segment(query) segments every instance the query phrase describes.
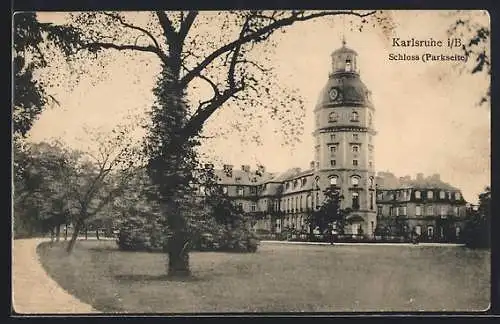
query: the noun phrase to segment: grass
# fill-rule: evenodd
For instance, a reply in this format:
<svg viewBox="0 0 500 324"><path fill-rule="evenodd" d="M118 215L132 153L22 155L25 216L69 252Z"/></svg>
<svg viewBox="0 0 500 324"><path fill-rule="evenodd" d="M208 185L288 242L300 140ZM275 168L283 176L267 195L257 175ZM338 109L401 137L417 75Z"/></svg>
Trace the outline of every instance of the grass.
<svg viewBox="0 0 500 324"><path fill-rule="evenodd" d="M37 248L43 267L63 288L81 300L104 312L137 313L196 313L219 312L325 312L348 311L475 311L488 309L490 300L490 251L471 250L461 247L384 246L316 246L273 244L262 244L256 254L245 254L206 252L194 252L190 254L193 277L188 280L169 280L166 276L166 256L159 253L127 252L117 251L115 242L78 241L72 255L65 255L63 242L52 246L44 243Z"/></svg>

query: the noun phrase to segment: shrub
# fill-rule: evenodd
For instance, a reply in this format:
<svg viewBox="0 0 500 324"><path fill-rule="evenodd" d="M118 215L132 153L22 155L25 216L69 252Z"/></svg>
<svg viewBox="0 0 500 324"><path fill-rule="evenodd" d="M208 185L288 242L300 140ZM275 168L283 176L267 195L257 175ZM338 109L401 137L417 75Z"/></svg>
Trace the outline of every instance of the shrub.
<svg viewBox="0 0 500 324"><path fill-rule="evenodd" d="M117 241L118 246L120 250L129 251L149 251L160 250L165 248L166 235L164 227L156 221L144 215L135 215L124 221L118 228L119 231Z"/></svg>

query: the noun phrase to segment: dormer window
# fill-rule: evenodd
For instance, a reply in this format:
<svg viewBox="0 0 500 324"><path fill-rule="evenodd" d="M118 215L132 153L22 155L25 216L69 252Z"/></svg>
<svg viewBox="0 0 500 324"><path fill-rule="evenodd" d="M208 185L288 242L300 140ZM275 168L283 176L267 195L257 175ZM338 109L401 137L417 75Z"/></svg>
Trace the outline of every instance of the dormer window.
<svg viewBox="0 0 500 324"><path fill-rule="evenodd" d="M331 112L329 115L329 122L337 122L338 120L338 114L335 112Z"/></svg>
<svg viewBox="0 0 500 324"><path fill-rule="evenodd" d="M415 197L416 199L420 199L421 198L421 194L420 191L415 191Z"/></svg>
<svg viewBox="0 0 500 324"><path fill-rule="evenodd" d="M351 114L351 121L357 121L355 122L359 121L359 114L357 112L353 111Z"/></svg>
<svg viewBox="0 0 500 324"><path fill-rule="evenodd" d="M427 193L427 197L428 199L432 199L433 197L433 191L428 191Z"/></svg>
<svg viewBox="0 0 500 324"><path fill-rule="evenodd" d="M461 196L459 192L456 192L455 195L455 200L460 200Z"/></svg>

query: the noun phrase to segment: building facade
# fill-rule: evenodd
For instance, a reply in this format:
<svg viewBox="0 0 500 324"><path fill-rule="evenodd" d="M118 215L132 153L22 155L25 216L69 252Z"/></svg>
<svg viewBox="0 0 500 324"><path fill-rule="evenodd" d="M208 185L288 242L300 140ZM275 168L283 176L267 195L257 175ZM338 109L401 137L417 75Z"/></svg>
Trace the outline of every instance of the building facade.
<svg viewBox="0 0 500 324"><path fill-rule="evenodd" d="M314 109L314 159L307 170L293 168L278 174L268 173L262 165L253 171L246 164L238 171L231 165L224 165L223 170L215 170L218 182L244 211L257 215L254 229L277 234L287 228L308 230L307 219L311 212L319 208L324 200L323 192L328 187L335 187L344 198L341 202L341 208L353 210L346 217L349 225L344 228L344 234L363 234L368 237L376 236L377 232L393 235L401 235L412 232L428 240L452 241L460 237L466 210L465 202L459 189L441 181L438 175L425 178L419 173L414 180L409 177L397 178L389 172L375 173L374 151L375 121L375 108L371 100L371 92L361 80L355 51L347 47L344 40L342 47L331 53L331 70Z"/></svg>

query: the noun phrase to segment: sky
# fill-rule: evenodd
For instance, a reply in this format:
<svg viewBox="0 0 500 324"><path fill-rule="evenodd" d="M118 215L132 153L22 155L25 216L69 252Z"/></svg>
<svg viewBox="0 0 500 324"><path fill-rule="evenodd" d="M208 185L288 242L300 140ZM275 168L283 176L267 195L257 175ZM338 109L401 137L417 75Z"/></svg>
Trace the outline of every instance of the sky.
<svg viewBox="0 0 500 324"><path fill-rule="evenodd" d="M385 15L391 17L395 27L390 35L379 27L365 26L362 32L350 30L347 18L298 23L277 38L277 46L269 59L272 63L277 80L282 87L296 89L305 104L304 128L298 144L288 146L276 133L283 125L271 119L262 121L248 120L252 127L247 131L233 132L230 136L204 140L200 149L205 160L215 161L217 166L226 163L234 166L263 164L270 172L281 172L293 167L306 169L313 158L313 110L319 94L326 82L330 71L330 53L340 47L343 35L349 47L357 51L361 79L371 91L376 111L374 121L377 133L374 140L376 171L389 171L398 176L412 175L413 179L418 172L427 175L440 174L442 180L460 188L466 200L475 202L479 193L490 183L490 105L476 105L490 83L487 74L472 75L462 70L464 63L437 62L391 61L387 58L390 53L421 54L425 52L436 54L450 54L459 53L458 49L438 48L398 48L391 45L391 37L423 39L448 40L447 31L457 17L444 12L432 11L388 11ZM91 83L92 73L72 90L52 89L61 106L45 110L30 132L30 141L39 141L60 138L71 146L78 146L87 139L83 126L110 128L121 122L127 114L141 114L150 106L158 65L150 54L131 58L115 51L104 72L94 68L103 80ZM230 105L226 105L207 122L203 131L209 135L242 116ZM62 13L52 13L39 16L44 21L61 22ZM488 14L477 13L476 22L489 26ZM261 144L247 140L256 132L263 139ZM204 93L194 90L187 95L197 99ZM57 67L50 73L58 73ZM292 108L290 113L299 113Z"/></svg>

